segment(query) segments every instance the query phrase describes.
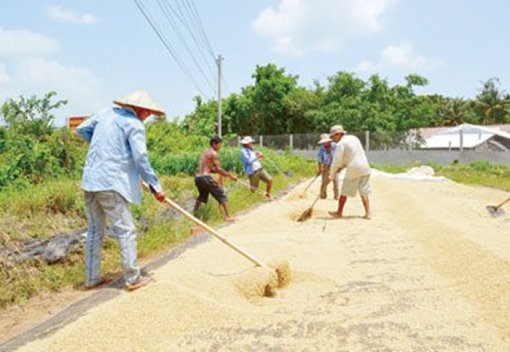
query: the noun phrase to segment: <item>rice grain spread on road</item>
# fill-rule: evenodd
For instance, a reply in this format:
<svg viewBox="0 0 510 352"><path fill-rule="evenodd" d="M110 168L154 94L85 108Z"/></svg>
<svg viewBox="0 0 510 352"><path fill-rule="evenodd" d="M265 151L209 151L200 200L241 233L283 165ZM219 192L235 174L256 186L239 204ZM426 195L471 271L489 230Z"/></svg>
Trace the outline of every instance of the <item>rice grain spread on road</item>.
<svg viewBox="0 0 510 352"><path fill-rule="evenodd" d="M359 199L349 200L346 209L347 219L335 220L328 218L327 211L335 209L336 201L323 199L315 206L313 218L304 223L295 223L294 218L308 206L318 187L308 190L308 198L300 199L305 183L281 200L266 204L222 230L228 237L265 261L283 257L291 264L292 278L288 287L278 290L274 298L265 298L243 294L236 283L237 279L252 268L249 262L213 239L191 249L154 272L155 282L139 291L125 293L90 310L83 316L51 335L23 346L20 351L364 351L510 351L510 222L508 218L492 219L484 206L504 197L504 192L480 187L471 187L449 182L437 182L394 179L376 174L372 179L373 220L367 221L356 216L363 213Z"/></svg>

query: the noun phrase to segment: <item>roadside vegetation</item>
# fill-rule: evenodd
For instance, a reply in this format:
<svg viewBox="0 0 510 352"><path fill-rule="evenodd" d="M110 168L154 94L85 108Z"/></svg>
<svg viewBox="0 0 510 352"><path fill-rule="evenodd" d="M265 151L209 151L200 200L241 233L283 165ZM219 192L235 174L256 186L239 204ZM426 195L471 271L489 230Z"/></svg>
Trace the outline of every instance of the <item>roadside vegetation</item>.
<svg viewBox="0 0 510 352"><path fill-rule="evenodd" d="M68 234L74 231L84 232L87 226L83 196L80 186L80 178L85 158L87 145L66 128L51 128L53 117L52 112L66 102L62 101L53 102L55 94L51 93L41 98L10 100L1 110L8 127L0 127L0 283L0 308L22 303L43 292L57 291L70 287L80 288L84 279L84 258L82 246L74 246L65 258L54 264L49 264L38 257L16 262L1 254L3 249L15 250L30 244L40 244L60 234ZM192 135L177 123L163 120L155 120L147 124L147 137L150 159L168 195L190 211L196 196L193 176L197 168L200 153L208 147L208 137ZM146 194L141 205L132 207L139 236L138 248L140 259L146 260L184 241L192 235L192 225L174 212L165 207ZM275 194L313 173L314 165L296 156L262 148L263 152L270 161L263 164L273 176ZM225 185L234 215L265 201L265 196L252 192L244 185L225 180ZM119 254L116 241L107 237L104 244L102 263L102 273L115 277L120 276ZM238 147L230 147L225 143L220 155L223 167L238 174L246 182L246 177L242 172ZM213 199L208 205L200 208L198 216L211 225L222 223L222 215Z"/></svg>

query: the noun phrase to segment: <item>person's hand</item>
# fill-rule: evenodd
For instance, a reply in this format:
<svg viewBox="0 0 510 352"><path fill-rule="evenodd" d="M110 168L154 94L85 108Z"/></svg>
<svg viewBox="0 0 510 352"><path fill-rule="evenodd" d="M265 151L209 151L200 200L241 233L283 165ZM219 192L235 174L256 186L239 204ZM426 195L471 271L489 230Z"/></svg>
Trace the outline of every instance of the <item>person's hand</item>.
<svg viewBox="0 0 510 352"><path fill-rule="evenodd" d="M237 181L238 179L239 178L235 175L230 175L230 177L233 181Z"/></svg>
<svg viewBox="0 0 510 352"><path fill-rule="evenodd" d="M264 158L264 154L261 152L257 152L256 155L258 159L262 159Z"/></svg>
<svg viewBox="0 0 510 352"><path fill-rule="evenodd" d="M164 192L160 192L158 193L154 193L154 197L160 202L162 203L164 202L166 198L166 194Z"/></svg>

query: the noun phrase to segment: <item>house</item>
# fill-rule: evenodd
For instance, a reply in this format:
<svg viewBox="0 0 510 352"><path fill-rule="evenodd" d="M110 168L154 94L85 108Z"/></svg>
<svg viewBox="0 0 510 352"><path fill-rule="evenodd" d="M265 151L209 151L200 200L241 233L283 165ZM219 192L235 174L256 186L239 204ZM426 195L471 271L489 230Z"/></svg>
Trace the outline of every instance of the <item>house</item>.
<svg viewBox="0 0 510 352"><path fill-rule="evenodd" d="M422 129L419 131L422 142L419 148L430 150L457 150L494 151L506 151L510 150L510 125L482 126L467 124L462 124L456 127L446 128Z"/></svg>

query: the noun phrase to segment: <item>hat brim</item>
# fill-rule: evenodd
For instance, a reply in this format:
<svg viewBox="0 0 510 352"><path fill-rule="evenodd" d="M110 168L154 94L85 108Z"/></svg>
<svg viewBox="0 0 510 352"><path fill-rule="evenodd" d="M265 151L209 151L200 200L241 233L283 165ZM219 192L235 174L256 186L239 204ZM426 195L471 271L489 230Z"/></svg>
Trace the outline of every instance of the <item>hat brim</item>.
<svg viewBox="0 0 510 352"><path fill-rule="evenodd" d="M331 137L337 134L345 134L348 132L344 131L335 131L337 132L330 133L330 137Z"/></svg>
<svg viewBox="0 0 510 352"><path fill-rule="evenodd" d="M113 102L118 105L122 107L135 107L139 108L144 109L151 112L151 113L155 115L160 116L165 114L163 111L159 110L157 110L134 104L130 103L127 103L120 100L114 100Z"/></svg>

